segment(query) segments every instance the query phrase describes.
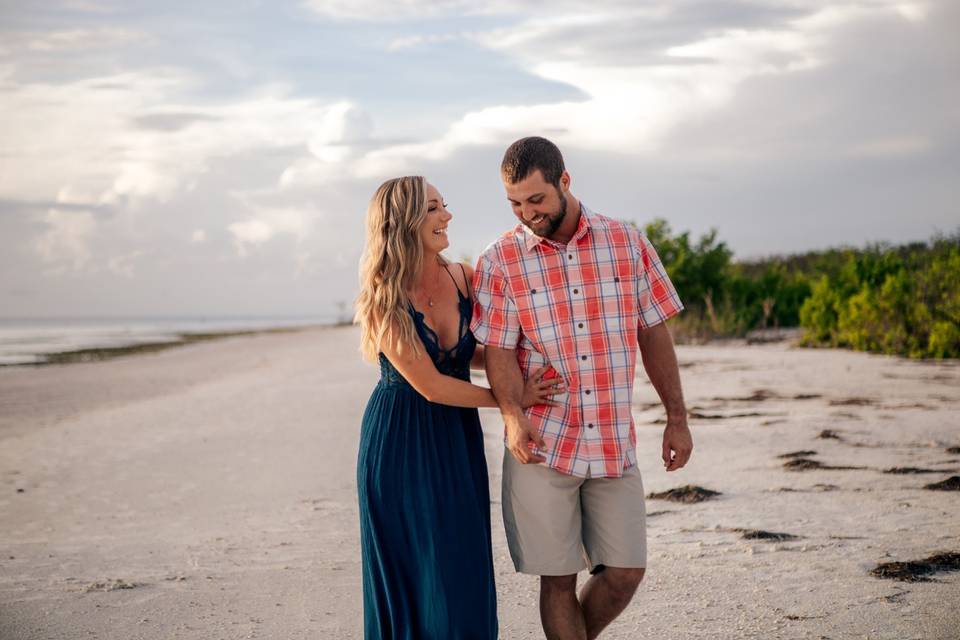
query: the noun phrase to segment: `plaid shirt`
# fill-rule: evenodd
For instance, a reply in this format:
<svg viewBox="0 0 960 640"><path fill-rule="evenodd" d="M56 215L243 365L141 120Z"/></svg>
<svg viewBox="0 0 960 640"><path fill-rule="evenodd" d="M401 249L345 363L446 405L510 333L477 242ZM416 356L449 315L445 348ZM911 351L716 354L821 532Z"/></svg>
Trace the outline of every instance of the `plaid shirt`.
<svg viewBox="0 0 960 640"><path fill-rule="evenodd" d="M555 406L537 405L524 411L549 448L545 452L534 446L532 450L546 458L546 465L560 472L581 477L621 477L624 468L636 465L636 437L630 408L638 347L637 332L674 316L684 308L652 245L635 227L594 213L582 206L578 228L567 246L537 236L522 225L503 235L482 253L474 274L475 305L471 328L480 344L515 350L524 378L547 362L566 380L567 393L555 396Z"/></svg>

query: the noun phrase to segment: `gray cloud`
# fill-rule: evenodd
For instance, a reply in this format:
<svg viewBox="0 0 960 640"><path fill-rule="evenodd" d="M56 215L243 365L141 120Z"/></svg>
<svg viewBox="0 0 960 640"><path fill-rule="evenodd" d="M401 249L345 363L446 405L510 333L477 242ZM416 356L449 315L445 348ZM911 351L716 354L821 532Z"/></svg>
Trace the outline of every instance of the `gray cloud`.
<svg viewBox="0 0 960 640"><path fill-rule="evenodd" d="M158 113L138 116L133 118L134 124L145 129L160 131L176 131L196 122L208 122L218 120L216 117L207 114L191 113Z"/></svg>

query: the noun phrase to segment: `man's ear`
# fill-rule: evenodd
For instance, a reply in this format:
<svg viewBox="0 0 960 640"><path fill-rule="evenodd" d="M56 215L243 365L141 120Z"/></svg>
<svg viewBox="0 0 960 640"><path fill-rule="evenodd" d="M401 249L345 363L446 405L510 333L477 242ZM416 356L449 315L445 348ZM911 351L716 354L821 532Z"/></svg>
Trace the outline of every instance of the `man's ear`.
<svg viewBox="0 0 960 640"><path fill-rule="evenodd" d="M571 182L571 178L568 171L564 170L560 177L560 186L563 191L568 191L570 187Z"/></svg>

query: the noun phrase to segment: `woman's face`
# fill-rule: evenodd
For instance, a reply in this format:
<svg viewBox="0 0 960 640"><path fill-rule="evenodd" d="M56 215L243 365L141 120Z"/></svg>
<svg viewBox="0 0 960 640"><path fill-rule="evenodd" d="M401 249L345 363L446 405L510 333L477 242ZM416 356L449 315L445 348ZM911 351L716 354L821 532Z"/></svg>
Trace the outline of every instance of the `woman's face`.
<svg viewBox="0 0 960 640"><path fill-rule="evenodd" d="M421 226L420 233L425 253L439 253L448 247L447 228L449 222L452 218L452 214L446 209L446 205L439 191L431 184L427 182L427 214Z"/></svg>

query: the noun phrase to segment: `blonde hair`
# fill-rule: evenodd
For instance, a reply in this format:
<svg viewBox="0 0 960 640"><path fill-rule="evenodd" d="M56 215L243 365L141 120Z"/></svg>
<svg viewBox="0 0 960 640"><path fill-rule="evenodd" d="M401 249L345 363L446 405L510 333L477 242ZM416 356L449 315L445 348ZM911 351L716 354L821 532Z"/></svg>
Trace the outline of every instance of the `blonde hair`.
<svg viewBox="0 0 960 640"><path fill-rule="evenodd" d="M423 253L420 229L427 213L426 179L421 176L407 176L387 180L376 191L369 204L366 220L366 245L360 268L360 293L356 302L355 322L361 326L361 352L366 360L376 361L382 344L396 343L400 352L409 346L418 357L423 351L408 309L410 302L407 291L412 290L420 275Z"/></svg>

